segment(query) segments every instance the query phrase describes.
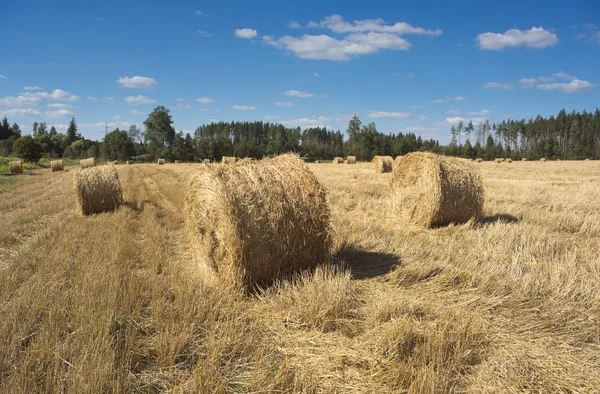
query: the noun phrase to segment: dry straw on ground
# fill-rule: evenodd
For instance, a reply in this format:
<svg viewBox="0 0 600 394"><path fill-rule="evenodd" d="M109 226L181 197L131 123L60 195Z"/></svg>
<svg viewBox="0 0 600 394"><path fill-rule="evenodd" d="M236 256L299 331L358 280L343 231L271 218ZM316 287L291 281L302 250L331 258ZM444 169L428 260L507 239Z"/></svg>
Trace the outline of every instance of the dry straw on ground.
<svg viewBox="0 0 600 394"><path fill-rule="evenodd" d="M356 164L356 156L347 156L347 164Z"/></svg>
<svg viewBox="0 0 600 394"><path fill-rule="evenodd" d="M96 166L95 159L93 156L92 158L91 158L80 160L80 165L82 169L91 168Z"/></svg>
<svg viewBox="0 0 600 394"><path fill-rule="evenodd" d="M159 158L157 162L159 166L160 165L164 165L165 163L165 159Z"/></svg>
<svg viewBox="0 0 600 394"><path fill-rule="evenodd" d="M374 168L377 173L384 173L391 172L393 168L394 159L390 156L380 156L376 155L372 160L372 163Z"/></svg>
<svg viewBox="0 0 600 394"><path fill-rule="evenodd" d="M222 164L235 164L237 160L236 161L236 157L232 157L224 156L222 158Z"/></svg>
<svg viewBox="0 0 600 394"><path fill-rule="evenodd" d="M114 166L101 166L73 172L73 185L75 190L76 200L79 211L82 215L87 215L116 210L123 202L122 190L117 171Z"/></svg>
<svg viewBox="0 0 600 394"><path fill-rule="evenodd" d="M294 272L328 262L330 253L330 213L326 200L325 190L305 164L295 155L288 154L259 161L244 161L235 166L202 167L189 185L185 208L186 228L193 257L193 268L209 281L229 288L249 290L255 285L267 285L275 279L285 277Z"/></svg>
<svg viewBox="0 0 600 394"><path fill-rule="evenodd" d="M335 164L340 164L344 163L344 159L341 157L334 157L332 163Z"/></svg>
<svg viewBox="0 0 600 394"><path fill-rule="evenodd" d="M18 160L20 161L13 161L9 162L9 169L11 174L22 174L23 172L23 170L22 161Z"/></svg>
<svg viewBox="0 0 600 394"><path fill-rule="evenodd" d="M63 160L53 160L55 161L51 161L50 166L51 164L51 171L54 172L59 171L63 171L64 169L63 164Z"/></svg>
<svg viewBox="0 0 600 394"><path fill-rule="evenodd" d="M480 215L483 207L484 197L483 184L479 168L467 160L437 155L430 153L417 152L406 155L394 165L392 184L392 191L395 210L404 219L415 224L427 227L456 223L462 223Z"/></svg>

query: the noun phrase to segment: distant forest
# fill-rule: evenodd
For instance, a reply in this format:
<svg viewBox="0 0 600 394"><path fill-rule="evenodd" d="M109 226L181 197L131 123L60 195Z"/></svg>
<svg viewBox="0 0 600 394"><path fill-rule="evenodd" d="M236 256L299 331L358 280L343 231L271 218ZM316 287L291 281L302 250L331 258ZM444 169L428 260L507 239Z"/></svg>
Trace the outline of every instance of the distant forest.
<svg viewBox="0 0 600 394"><path fill-rule="evenodd" d="M169 160L198 161L204 159L219 160L224 156L260 158L286 152L296 152L308 160L329 160L336 156L355 155L360 161L370 161L374 155L388 155L393 157L415 151L427 151L459 157L493 159L497 157L537 159L541 158L571 160L600 159L600 110L567 113L564 109L555 117L503 121L491 124L487 121L478 125L460 123L450 129L451 142L446 146L433 139L426 140L412 133L385 134L378 131L374 122L364 125L356 115L349 120L345 137L342 132L320 127L306 128L288 128L280 124L259 121L253 122L220 122L199 126L192 135L175 131L169 110L159 105L145 120L141 131L135 124L126 130L116 129L105 136L102 141L92 141L80 136L74 117L65 133L59 133L52 125L49 130L45 122L33 123L33 136L22 136L20 126L15 123L11 125L5 116L0 124L0 156L16 156L33 160L43 157L79 159L89 157L97 157L109 160L153 160L160 156Z"/></svg>

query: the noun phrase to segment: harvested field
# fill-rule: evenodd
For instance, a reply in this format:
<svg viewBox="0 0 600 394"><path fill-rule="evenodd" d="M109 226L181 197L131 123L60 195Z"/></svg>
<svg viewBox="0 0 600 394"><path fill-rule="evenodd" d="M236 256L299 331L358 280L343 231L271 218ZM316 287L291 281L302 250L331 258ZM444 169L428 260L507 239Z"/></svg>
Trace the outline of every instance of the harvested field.
<svg viewBox="0 0 600 394"><path fill-rule="evenodd" d="M116 211L90 217L77 214L70 173L33 170L0 187L0 220L6 230L0 234L0 392L139 393L453 393L458 392L479 393L594 393L600 388L599 327L600 315L600 187L600 161L530 161L505 166L491 161L476 164L483 177L485 201L481 217L476 221L430 229L400 223L389 213L391 172L374 175L371 163L359 163L351 167L307 164L326 190L332 221L333 263L246 296L221 292L201 284L184 269L190 258L185 230L184 198L190 181L204 164L117 166L124 202Z"/></svg>

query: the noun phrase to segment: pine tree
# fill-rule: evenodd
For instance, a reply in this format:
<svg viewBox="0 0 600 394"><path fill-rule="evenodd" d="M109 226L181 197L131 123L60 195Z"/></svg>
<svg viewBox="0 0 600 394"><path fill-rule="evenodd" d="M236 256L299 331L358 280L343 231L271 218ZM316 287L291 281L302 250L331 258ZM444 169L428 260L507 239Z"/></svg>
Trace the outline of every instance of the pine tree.
<svg viewBox="0 0 600 394"><path fill-rule="evenodd" d="M74 118L74 116L71 121L67 130L66 139L65 139L67 146L80 139L82 137L78 134L78 130L76 122Z"/></svg>

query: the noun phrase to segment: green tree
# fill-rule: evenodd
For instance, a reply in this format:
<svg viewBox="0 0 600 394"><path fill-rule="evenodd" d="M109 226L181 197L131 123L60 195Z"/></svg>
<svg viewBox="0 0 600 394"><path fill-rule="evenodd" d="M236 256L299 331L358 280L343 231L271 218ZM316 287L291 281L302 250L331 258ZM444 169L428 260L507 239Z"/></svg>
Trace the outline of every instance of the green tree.
<svg viewBox="0 0 600 394"><path fill-rule="evenodd" d="M0 140L4 140L9 138L11 135L11 130L8 121L6 117L4 117L0 125Z"/></svg>
<svg viewBox="0 0 600 394"><path fill-rule="evenodd" d="M104 138L101 147L102 156L109 160L119 160L124 161L135 155L135 148L132 140L130 139L127 131L121 131L117 128L112 132L107 134Z"/></svg>
<svg viewBox="0 0 600 394"><path fill-rule="evenodd" d="M172 126L173 122L170 111L163 106L157 106L152 113L150 113L144 122L145 130L143 134L144 142L149 145L148 149L150 154L155 158L162 150L162 148L170 146L175 138L175 130Z"/></svg>
<svg viewBox="0 0 600 394"><path fill-rule="evenodd" d="M81 137L79 133L78 132L78 128L75 120L73 116L70 122L69 126L67 130L65 142L68 145L70 145L76 141L81 139Z"/></svg>
<svg viewBox="0 0 600 394"><path fill-rule="evenodd" d="M41 153L42 149L41 145L31 136L24 136L16 140L12 146L13 152L16 156L22 159L26 162L37 163L41 157Z"/></svg>

